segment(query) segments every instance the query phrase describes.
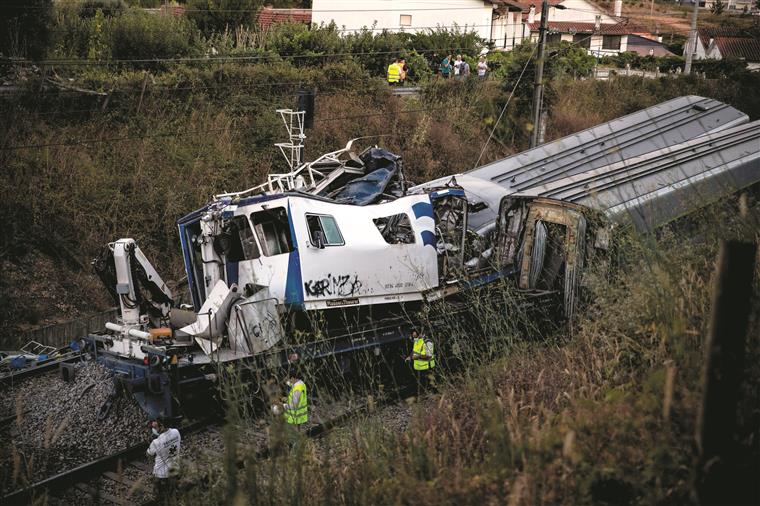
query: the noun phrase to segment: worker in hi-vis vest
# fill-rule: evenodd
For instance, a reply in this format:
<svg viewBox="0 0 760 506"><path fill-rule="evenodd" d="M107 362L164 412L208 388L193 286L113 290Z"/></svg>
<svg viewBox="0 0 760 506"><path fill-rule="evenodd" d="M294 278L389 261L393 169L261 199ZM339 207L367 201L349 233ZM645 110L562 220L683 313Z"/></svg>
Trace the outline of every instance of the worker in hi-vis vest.
<svg viewBox="0 0 760 506"><path fill-rule="evenodd" d="M399 84L401 75L402 68L399 63L400 60L397 57L388 67L387 74L387 78L389 85L395 85Z"/></svg>
<svg viewBox="0 0 760 506"><path fill-rule="evenodd" d="M282 405L284 418L286 423L296 426L302 425L308 422L308 415L307 392L305 383L299 378L297 372L292 371L286 383L290 388L286 403Z"/></svg>
<svg viewBox="0 0 760 506"><path fill-rule="evenodd" d="M412 352L406 360L413 361L413 367L417 374L418 378L418 387L420 392L429 386L434 383L433 372L436 365L434 343L415 329L411 332L410 338L413 344Z"/></svg>

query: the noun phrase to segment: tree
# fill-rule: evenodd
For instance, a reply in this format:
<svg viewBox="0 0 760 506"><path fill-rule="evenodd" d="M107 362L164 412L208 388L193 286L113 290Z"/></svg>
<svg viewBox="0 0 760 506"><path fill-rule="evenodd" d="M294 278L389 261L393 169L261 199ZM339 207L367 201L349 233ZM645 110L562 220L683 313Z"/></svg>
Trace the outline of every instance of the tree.
<svg viewBox="0 0 760 506"><path fill-rule="evenodd" d="M27 0L23 2L0 2L0 51L4 56L40 59L45 57L50 42L51 34L50 29L53 19L53 0Z"/></svg>
<svg viewBox="0 0 760 506"><path fill-rule="evenodd" d="M716 15L719 15L723 13L725 9L725 5L722 0L714 0L714 1L711 8L711 12Z"/></svg>
<svg viewBox="0 0 760 506"><path fill-rule="evenodd" d="M256 20L258 11L263 4L263 0L189 0L187 4L187 17L193 21L204 34L209 35L214 32L223 32L226 28L234 29L241 25L250 27Z"/></svg>

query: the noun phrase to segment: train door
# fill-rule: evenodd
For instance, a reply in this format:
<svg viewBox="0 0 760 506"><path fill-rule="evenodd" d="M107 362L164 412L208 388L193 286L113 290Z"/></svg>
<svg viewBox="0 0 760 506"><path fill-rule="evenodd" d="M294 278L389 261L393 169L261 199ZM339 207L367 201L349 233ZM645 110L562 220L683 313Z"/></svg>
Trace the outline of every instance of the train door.
<svg viewBox="0 0 760 506"><path fill-rule="evenodd" d="M439 278L444 283L454 283L462 277L464 270L465 243L467 227L467 202L464 191L460 188L448 188L443 190L432 192L430 196L432 203L436 230Z"/></svg>

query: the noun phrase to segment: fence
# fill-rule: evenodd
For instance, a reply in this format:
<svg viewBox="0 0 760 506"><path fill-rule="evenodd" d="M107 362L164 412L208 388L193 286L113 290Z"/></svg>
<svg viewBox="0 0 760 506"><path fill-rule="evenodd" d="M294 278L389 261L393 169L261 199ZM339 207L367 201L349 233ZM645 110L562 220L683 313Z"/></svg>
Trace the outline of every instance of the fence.
<svg viewBox="0 0 760 506"><path fill-rule="evenodd" d="M72 320L63 323L51 325L17 334L15 341L15 347L19 347L32 340L48 346L61 347L65 346L75 339L85 336L89 333L103 329L107 321L115 321L118 314L118 308L115 307L108 310L85 317Z"/></svg>
<svg viewBox="0 0 760 506"><path fill-rule="evenodd" d="M616 76L637 76L652 79L656 79L660 77L676 77L680 75L680 73L661 72L659 69L651 71L635 69L620 69L598 68L593 69L592 78L600 80L608 80Z"/></svg>

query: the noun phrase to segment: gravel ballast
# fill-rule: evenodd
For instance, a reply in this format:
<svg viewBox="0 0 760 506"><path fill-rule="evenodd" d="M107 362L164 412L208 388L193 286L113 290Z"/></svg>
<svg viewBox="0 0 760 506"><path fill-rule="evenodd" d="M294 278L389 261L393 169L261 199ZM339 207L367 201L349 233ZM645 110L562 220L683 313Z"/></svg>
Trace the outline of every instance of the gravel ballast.
<svg viewBox="0 0 760 506"><path fill-rule="evenodd" d="M146 427L148 419L131 396L120 396L114 402L108 415L102 420L98 420L98 412L113 390L113 380L109 371L92 361L83 361L76 364L76 376L73 382L64 382L59 374L53 373L27 379L19 384L0 391L0 412L2 417L16 415L16 420L0 436L4 440L0 463L5 470L2 477L2 490L7 492L26 482L35 481L72 468L95 459L129 447L149 439L149 433Z"/></svg>

